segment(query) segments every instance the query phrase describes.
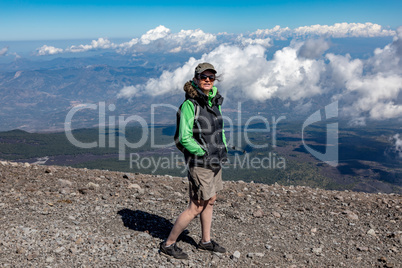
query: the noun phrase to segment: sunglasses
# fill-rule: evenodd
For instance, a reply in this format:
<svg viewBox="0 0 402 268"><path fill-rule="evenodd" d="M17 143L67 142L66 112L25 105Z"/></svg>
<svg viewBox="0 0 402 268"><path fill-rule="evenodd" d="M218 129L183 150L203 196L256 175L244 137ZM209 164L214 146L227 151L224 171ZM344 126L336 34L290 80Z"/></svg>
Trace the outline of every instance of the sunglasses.
<svg viewBox="0 0 402 268"><path fill-rule="evenodd" d="M215 76L213 75L208 76L204 74L200 74L199 77L201 80L206 80L208 77L210 81L213 82L215 80Z"/></svg>

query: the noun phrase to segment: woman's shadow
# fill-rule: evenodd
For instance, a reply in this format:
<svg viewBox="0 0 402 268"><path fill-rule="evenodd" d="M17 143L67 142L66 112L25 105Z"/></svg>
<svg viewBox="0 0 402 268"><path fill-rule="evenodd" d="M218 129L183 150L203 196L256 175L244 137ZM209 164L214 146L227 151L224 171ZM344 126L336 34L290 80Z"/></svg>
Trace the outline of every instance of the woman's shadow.
<svg viewBox="0 0 402 268"><path fill-rule="evenodd" d="M160 216L143 211L139 210L134 211L126 208L117 212L121 217L125 227L129 228L136 231L148 233L154 237L164 240L167 238L173 226L173 224L168 220ZM186 242L194 246L198 245L197 244L192 237L189 236L189 231L185 229L179 237L178 241Z"/></svg>

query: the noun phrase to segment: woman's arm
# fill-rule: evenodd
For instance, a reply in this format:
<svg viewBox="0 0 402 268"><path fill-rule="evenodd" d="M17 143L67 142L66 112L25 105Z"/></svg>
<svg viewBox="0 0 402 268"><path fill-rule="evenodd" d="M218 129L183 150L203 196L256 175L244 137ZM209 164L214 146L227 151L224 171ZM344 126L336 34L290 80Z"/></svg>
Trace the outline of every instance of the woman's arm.
<svg viewBox="0 0 402 268"><path fill-rule="evenodd" d="M205 152L196 141L193 137L194 114L194 104L190 100L186 100L183 104L181 108L181 112L179 130L179 140L182 145L191 153L198 156L204 156Z"/></svg>

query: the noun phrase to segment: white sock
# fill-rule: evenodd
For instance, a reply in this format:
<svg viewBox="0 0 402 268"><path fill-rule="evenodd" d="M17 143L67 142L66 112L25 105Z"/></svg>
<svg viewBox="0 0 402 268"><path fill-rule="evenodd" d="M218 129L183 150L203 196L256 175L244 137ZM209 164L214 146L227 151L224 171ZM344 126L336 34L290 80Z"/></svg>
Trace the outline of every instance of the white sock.
<svg viewBox="0 0 402 268"><path fill-rule="evenodd" d="M168 248L174 245L176 243L172 243L172 244L168 246L166 244L166 248L167 246Z"/></svg>
<svg viewBox="0 0 402 268"><path fill-rule="evenodd" d="M211 243L211 241L206 241L208 242L202 242L202 244L205 244L203 245Z"/></svg>

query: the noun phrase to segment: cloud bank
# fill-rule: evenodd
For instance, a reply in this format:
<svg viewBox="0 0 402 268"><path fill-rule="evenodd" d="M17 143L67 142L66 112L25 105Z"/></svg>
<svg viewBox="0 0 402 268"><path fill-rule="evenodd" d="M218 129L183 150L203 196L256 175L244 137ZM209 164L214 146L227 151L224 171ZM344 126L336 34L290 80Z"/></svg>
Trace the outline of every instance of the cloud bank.
<svg viewBox="0 0 402 268"><path fill-rule="evenodd" d="M221 45L209 53L205 54L198 60L191 58L181 67L173 71L164 71L160 77L156 79L149 79L147 83L123 88L117 97L129 98L140 95L150 95L154 96L182 90L183 83L192 78L194 70L198 63L203 62L213 62L216 69L221 70L223 78L220 83L220 87L226 89L221 93L239 96L245 96L250 99L263 101L274 97L293 100L309 97L319 94L321 90L318 86L320 75L324 68L324 60L315 60L298 56L298 52L303 45L302 42L294 43L290 46L276 52L272 60L267 62L266 55L266 48L258 44L251 44L244 47L240 47L235 45ZM314 54L308 49L314 49L314 47L304 48L305 53ZM299 87L296 93L294 87Z"/></svg>
<svg viewBox="0 0 402 268"><path fill-rule="evenodd" d="M188 52L192 53L197 52L209 52L223 44L244 46L251 45L260 45L264 47L270 47L272 44L272 40L285 39L295 37L333 37L337 38L356 37L374 37L395 36L396 32L392 30L386 29L380 25L371 23L338 23L333 25L321 25L305 26L294 29L284 28L277 26L271 29L261 29L249 34L234 34L222 33L216 34L206 33L199 29L193 30L182 30L177 33L172 33L171 30L162 25L148 31L139 38L134 38L127 42L116 44L105 38L100 38L96 40L92 40L91 44L83 44L75 46L71 46L64 49L45 45L37 49L37 55L52 55L62 53L76 53L104 49L112 49L119 53L125 54L130 53L156 52L171 53Z"/></svg>
<svg viewBox="0 0 402 268"><path fill-rule="evenodd" d="M332 99L341 101L345 104L342 109L342 113L354 119L354 124L364 124L367 118L378 120L402 117L402 27L397 30L393 42L383 48L376 49L373 56L367 60L357 59L352 59L350 55L337 55L325 52L331 45L322 38L303 41L292 41L289 46L275 52L271 60L267 60L266 54L267 49L264 45L257 42L246 42L239 44L221 44L210 52L205 54L199 59L191 58L181 67L173 71L164 71L160 77L149 79L145 84L133 85L122 89L117 97L130 98L141 95L150 95L155 96L180 91L185 81L191 79L196 65L201 62L211 62L223 75L223 80L219 84L220 91L225 95L234 96L260 101L276 98L293 101L306 100L324 93L333 95Z"/></svg>
<svg viewBox="0 0 402 268"><path fill-rule="evenodd" d="M199 59L191 58L182 66L172 71L164 71L160 77L150 79L143 84L129 85L121 89L117 97L132 98L141 95L155 96L180 91L184 83L191 78L196 65L201 62L212 62L222 73L224 78L219 85L224 95L260 101L276 98L286 101L300 101L308 104L297 108L305 111L311 104L308 99L325 94L343 103L341 113L352 118L354 124L364 124L367 118L378 120L402 117L402 28L394 31L372 23L339 23L332 25L319 25L305 26L294 29L277 27L260 30L247 34L236 34L224 33L214 34L206 33L199 29L193 30L182 30L176 33L162 25L148 31L139 38L134 38L127 42L117 44L104 37L93 41L89 44L75 45L63 49L45 45L37 50L37 55L52 55L62 53L77 53L95 50L113 50L122 54L135 55L141 53L204 53ZM340 38L357 37L382 37L393 36L394 41L382 48L377 48L369 59L354 59L349 55L338 55L326 52L332 45L326 40L330 37ZM272 59L268 60L267 55L275 40L292 38L290 45L274 52Z"/></svg>
<svg viewBox="0 0 402 268"><path fill-rule="evenodd" d="M308 36L312 35L328 37L330 36L335 38L352 37L378 37L391 36L395 35L395 31L384 29L381 25L370 23L364 23L366 24L358 23L337 23L331 26L325 25L317 25L300 27L295 29L293 33L300 36Z"/></svg>

